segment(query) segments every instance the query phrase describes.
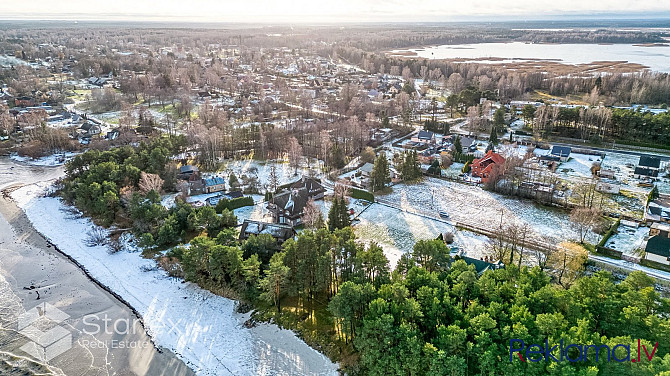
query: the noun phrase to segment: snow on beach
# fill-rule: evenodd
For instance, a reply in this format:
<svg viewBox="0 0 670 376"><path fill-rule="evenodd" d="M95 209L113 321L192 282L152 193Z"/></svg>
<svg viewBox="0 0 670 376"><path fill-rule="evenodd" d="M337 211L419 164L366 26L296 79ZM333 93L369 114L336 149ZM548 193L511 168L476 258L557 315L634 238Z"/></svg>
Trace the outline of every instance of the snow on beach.
<svg viewBox="0 0 670 376"><path fill-rule="evenodd" d="M44 183L37 185L28 185L12 193L13 198L24 211L36 229L66 253L86 268L92 277L115 292L139 312L143 318L147 331L157 344L174 352L199 375L336 375L337 366L323 355L312 349L290 331L281 329L275 325L263 324L251 329L242 327L247 316L235 313L235 301L215 295L192 284L170 277L155 265L155 261L142 258L139 254L125 251L110 255L105 247L89 247L84 244L88 231L94 226L88 218L74 218L67 212L67 208L58 198L40 197L48 185Z"/></svg>

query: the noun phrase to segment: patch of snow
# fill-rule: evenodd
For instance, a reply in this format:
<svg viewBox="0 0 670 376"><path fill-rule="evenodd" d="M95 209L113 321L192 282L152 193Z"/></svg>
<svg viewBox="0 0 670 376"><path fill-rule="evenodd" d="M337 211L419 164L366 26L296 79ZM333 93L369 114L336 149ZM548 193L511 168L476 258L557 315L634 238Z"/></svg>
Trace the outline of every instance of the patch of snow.
<svg viewBox="0 0 670 376"><path fill-rule="evenodd" d="M59 166L64 164L79 153L67 152L63 153L54 154L47 156L35 159L27 156L20 156L14 152L10 157L11 159L18 162L38 166L50 167L51 166Z"/></svg>

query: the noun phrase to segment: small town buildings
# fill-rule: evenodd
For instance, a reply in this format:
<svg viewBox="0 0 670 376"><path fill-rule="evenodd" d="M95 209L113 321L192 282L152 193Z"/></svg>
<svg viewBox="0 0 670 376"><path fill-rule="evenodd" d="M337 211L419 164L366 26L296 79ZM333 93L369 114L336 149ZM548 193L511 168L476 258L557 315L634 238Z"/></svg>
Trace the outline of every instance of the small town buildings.
<svg viewBox="0 0 670 376"><path fill-rule="evenodd" d="M659 174L660 164L661 163L660 158L656 157L648 156L640 156L639 162L633 173L634 178L639 179L657 179Z"/></svg>
<svg viewBox="0 0 670 376"><path fill-rule="evenodd" d="M496 165L501 165L505 163L505 158L491 150L483 157L479 159L475 159L472 163L472 175L481 179L482 183L486 183L490 177L491 174Z"/></svg>
<svg viewBox="0 0 670 376"><path fill-rule="evenodd" d="M563 162L567 161L569 158L572 150L570 147L554 145L552 148L549 155L554 157Z"/></svg>
<svg viewBox="0 0 670 376"><path fill-rule="evenodd" d="M240 231L239 240L247 240L252 235L257 236L263 234L269 234L276 240L278 245L280 245L289 239L293 238L296 234L296 233L292 226L280 224L255 221L247 219L242 223Z"/></svg>

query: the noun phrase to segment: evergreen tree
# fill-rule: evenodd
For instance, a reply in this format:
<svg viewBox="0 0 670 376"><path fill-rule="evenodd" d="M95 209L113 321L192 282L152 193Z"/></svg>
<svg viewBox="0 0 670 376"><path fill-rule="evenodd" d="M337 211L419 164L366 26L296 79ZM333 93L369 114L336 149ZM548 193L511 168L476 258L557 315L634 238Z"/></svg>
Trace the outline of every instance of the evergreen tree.
<svg viewBox="0 0 670 376"><path fill-rule="evenodd" d="M505 116L505 112L503 107L499 107L494 113L493 119L493 123L494 127L499 128L501 128L504 124Z"/></svg>
<svg viewBox="0 0 670 376"><path fill-rule="evenodd" d="M435 159L431 164L431 165L428 169L428 174L435 175L441 175L441 172L439 160Z"/></svg>
<svg viewBox="0 0 670 376"><path fill-rule="evenodd" d="M490 143L494 145L497 145L499 142L496 127L494 126L492 126L490 135L489 140Z"/></svg>
<svg viewBox="0 0 670 376"><path fill-rule="evenodd" d="M371 181L370 188L373 191L383 190L390 181L390 172L388 162L385 153L382 152L376 159L374 165L370 178Z"/></svg>
<svg viewBox="0 0 670 376"><path fill-rule="evenodd" d="M335 197L334 199L328 215L328 227L330 231L337 229L342 227L339 214L340 210L340 201L339 197Z"/></svg>
<svg viewBox="0 0 670 376"><path fill-rule="evenodd" d="M328 229L332 231L350 226L351 222L346 202L344 197L335 197L332 205L328 215Z"/></svg>
<svg viewBox="0 0 670 376"><path fill-rule="evenodd" d="M462 154L462 150L463 150L461 141L460 136L456 135L453 144L453 156L454 161L460 161L461 156Z"/></svg>

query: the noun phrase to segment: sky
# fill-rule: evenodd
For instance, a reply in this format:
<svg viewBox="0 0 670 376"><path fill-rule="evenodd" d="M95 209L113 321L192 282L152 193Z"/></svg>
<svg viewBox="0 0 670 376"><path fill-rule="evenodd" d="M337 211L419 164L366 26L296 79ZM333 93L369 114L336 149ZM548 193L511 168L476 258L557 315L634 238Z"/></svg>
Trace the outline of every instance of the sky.
<svg viewBox="0 0 670 376"><path fill-rule="evenodd" d="M495 0L276 0L79 0L30 0L26 1L0 0L0 19L83 20L133 20L227 22L355 22L369 21L382 22L422 21L426 22L472 20L494 21L503 20L541 19L546 17L587 15L611 17L624 17L631 14L668 15L670 11L667 0L513 0L509 1Z"/></svg>

